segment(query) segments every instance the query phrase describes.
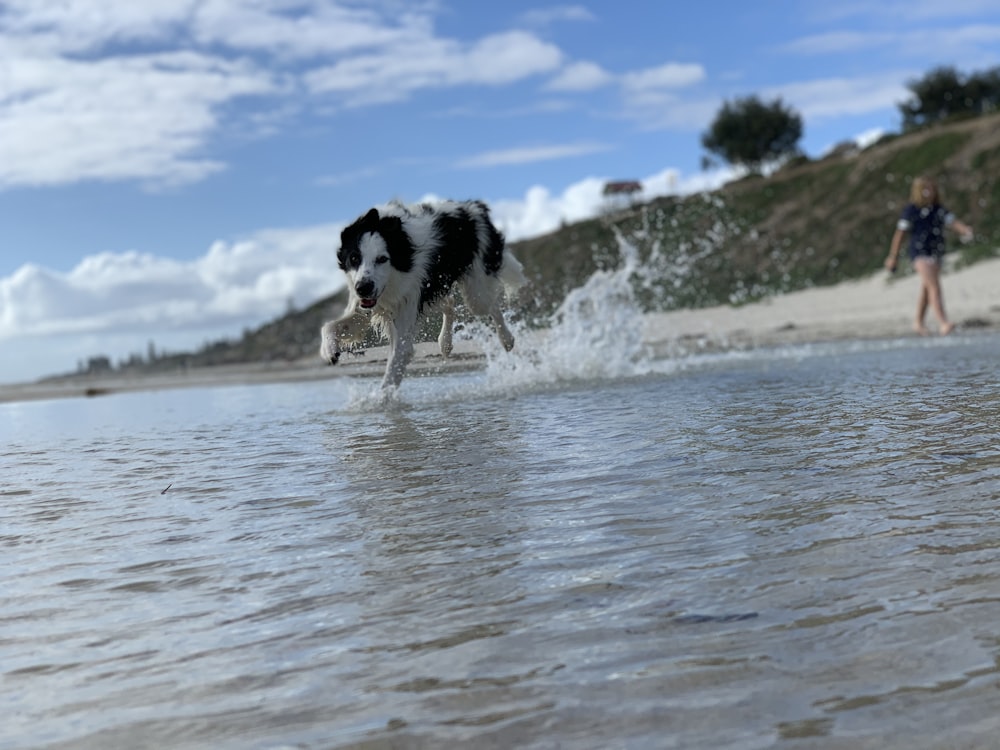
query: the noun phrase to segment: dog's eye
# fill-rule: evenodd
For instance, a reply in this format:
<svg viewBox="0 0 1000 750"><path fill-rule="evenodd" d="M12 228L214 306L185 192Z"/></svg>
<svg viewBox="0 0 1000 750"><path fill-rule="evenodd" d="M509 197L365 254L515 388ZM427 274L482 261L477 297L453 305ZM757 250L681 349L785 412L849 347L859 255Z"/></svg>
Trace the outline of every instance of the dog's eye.
<svg viewBox="0 0 1000 750"><path fill-rule="evenodd" d="M348 257L348 261L350 266L355 267L359 266L361 261L360 253L356 251L351 253Z"/></svg>
<svg viewBox="0 0 1000 750"><path fill-rule="evenodd" d="M376 265L380 265L385 263L389 261L389 257L387 256L383 256L379 255L381 256L376 257L375 261Z"/></svg>

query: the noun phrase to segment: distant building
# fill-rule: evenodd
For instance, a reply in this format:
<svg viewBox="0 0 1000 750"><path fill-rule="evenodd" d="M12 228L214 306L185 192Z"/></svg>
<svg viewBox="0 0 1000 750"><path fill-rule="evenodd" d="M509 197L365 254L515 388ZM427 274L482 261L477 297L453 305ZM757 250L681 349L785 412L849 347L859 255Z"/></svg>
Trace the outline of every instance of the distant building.
<svg viewBox="0 0 1000 750"><path fill-rule="evenodd" d="M110 372L112 368L110 359L107 356L101 355L91 357L87 360L85 372L88 374L96 374Z"/></svg>
<svg viewBox="0 0 1000 750"><path fill-rule="evenodd" d="M635 180L624 180L622 181L610 181L605 183L603 190L603 195L608 208L612 210L620 209L629 207L634 204L643 188L640 182Z"/></svg>

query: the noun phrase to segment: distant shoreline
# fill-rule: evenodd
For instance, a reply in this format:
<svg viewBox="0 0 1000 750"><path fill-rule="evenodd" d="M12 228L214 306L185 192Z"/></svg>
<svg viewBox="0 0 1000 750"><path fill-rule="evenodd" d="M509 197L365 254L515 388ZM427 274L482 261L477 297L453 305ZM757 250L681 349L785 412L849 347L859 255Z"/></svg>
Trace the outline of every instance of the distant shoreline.
<svg viewBox="0 0 1000 750"><path fill-rule="evenodd" d="M919 285L912 273L890 278L886 273L877 273L866 279L786 294L757 303L737 307L727 306L647 314L644 321L644 340L657 358L717 350L742 349L857 339L890 339L915 335L912 325ZM361 357L347 357L334 368L323 364L317 356L292 362L227 365L190 369L182 372L131 376L114 373L76 376L0 386L0 402L85 397L144 390L313 381L345 376L382 376L387 349L377 346ZM942 275L946 311L958 327L957 335L974 330L1000 330L1000 259L994 259ZM420 344L409 370L413 373L455 372L481 369L486 359L468 342L457 342L452 358L442 359L434 342ZM936 331L936 321L929 315L928 326Z"/></svg>

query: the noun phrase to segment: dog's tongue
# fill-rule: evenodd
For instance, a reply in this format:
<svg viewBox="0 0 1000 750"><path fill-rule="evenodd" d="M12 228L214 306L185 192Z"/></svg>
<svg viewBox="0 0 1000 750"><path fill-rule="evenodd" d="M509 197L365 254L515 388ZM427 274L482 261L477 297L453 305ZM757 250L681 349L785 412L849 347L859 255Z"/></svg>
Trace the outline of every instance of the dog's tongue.
<svg viewBox="0 0 1000 750"><path fill-rule="evenodd" d="M376 299L361 299L360 302L361 307L367 309L373 308L376 304Z"/></svg>

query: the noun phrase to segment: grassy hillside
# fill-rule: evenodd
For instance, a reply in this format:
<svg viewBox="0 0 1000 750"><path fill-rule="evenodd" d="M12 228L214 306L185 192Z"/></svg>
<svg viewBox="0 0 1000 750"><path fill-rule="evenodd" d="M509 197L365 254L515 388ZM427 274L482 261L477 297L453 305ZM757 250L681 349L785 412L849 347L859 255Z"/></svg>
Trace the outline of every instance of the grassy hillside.
<svg viewBox="0 0 1000 750"><path fill-rule="evenodd" d="M615 267L621 262L617 238L634 245L650 270L642 286L642 300L652 309L663 310L748 302L778 293L860 277L878 270L887 252L894 225L914 176L927 173L940 179L945 204L977 231L977 240L968 246L951 245L965 264L997 253L1000 237L1000 115L991 115L885 139L861 152L844 151L819 161L798 160L769 177L747 177L710 194L663 198L616 213L567 226L545 236L510 244L532 283L522 298L522 314L541 325L568 292L597 270ZM320 323L340 313L346 301L343 292L246 333L240 341L212 344L195 353L169 356L135 366L148 371L226 363L289 360L316 354ZM430 323L427 334L437 335Z"/></svg>

